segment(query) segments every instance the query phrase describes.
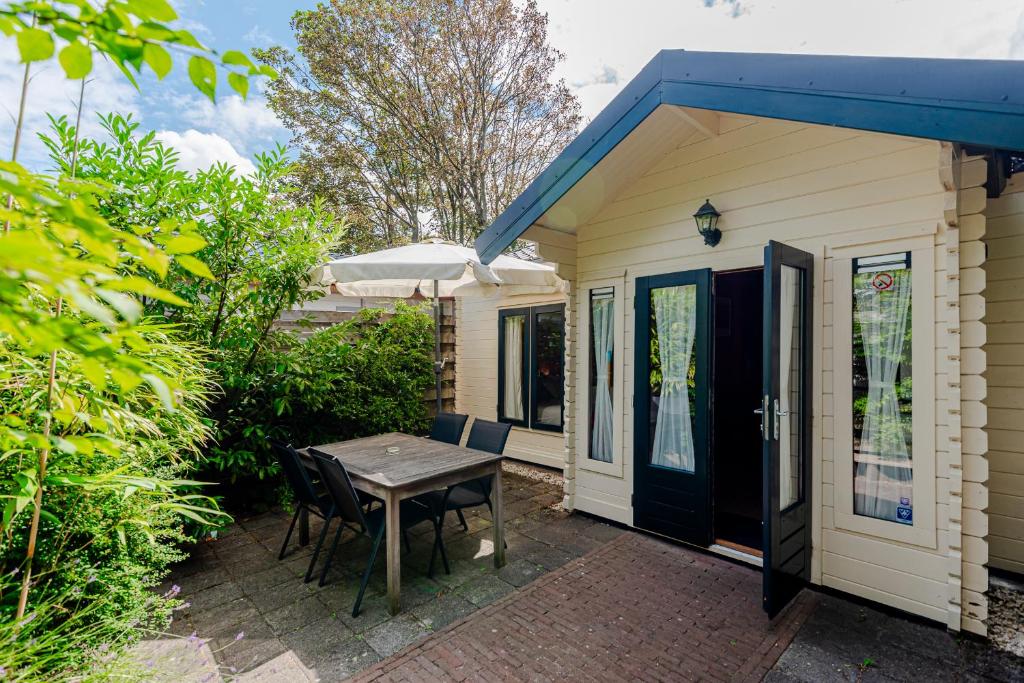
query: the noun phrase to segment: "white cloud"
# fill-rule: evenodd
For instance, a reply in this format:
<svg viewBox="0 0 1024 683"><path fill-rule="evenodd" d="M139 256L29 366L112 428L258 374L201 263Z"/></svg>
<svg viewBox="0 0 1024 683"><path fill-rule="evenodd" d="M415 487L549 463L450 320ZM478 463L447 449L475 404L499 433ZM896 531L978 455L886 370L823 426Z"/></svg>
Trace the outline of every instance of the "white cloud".
<svg viewBox="0 0 1024 683"><path fill-rule="evenodd" d="M185 120L197 128L211 131L228 140L237 148L249 154L269 149L274 140L286 136L288 132L268 106L264 97L258 92L252 92L246 101L237 95L219 96L215 105L205 98L193 97L184 115Z"/></svg>
<svg viewBox="0 0 1024 683"><path fill-rule="evenodd" d="M243 37L246 42L260 46L270 46L274 41L273 37L265 31L256 23Z"/></svg>
<svg viewBox="0 0 1024 683"><path fill-rule="evenodd" d="M984 3L958 0L754 0L650 0L626 3L619 0L539 0L540 10L549 13L549 41L566 55L566 59L558 68L558 75L573 87L588 118L597 114L661 48L684 48L689 50L979 58L1024 57L1024 27L1019 0L988 0ZM611 72L621 76L617 83L599 82L594 75Z"/></svg>
<svg viewBox="0 0 1024 683"><path fill-rule="evenodd" d="M65 115L74 122L81 81L68 81L56 60L32 64L19 160L22 164L35 170L50 168L45 148L37 139L37 133L45 131L48 127L47 113L57 116ZM94 72L88 78L84 99L82 129L85 136L103 135L95 112L107 113L138 114L138 93L117 69L105 60L96 58ZM10 158L20 95L24 66L20 64L15 41L0 39L0 157Z"/></svg>
<svg viewBox="0 0 1024 683"><path fill-rule="evenodd" d="M1024 12L1022 12L1017 23L1016 30L1011 38L1009 57L1013 58L1024 58Z"/></svg>
<svg viewBox="0 0 1024 683"><path fill-rule="evenodd" d="M241 174L251 174L255 172L255 167L252 161L242 156L228 140L214 133L204 133L190 128L183 133L172 131L159 131L156 135L157 139L178 151L180 157L178 168L189 171L205 170L216 163L223 162L235 167Z"/></svg>

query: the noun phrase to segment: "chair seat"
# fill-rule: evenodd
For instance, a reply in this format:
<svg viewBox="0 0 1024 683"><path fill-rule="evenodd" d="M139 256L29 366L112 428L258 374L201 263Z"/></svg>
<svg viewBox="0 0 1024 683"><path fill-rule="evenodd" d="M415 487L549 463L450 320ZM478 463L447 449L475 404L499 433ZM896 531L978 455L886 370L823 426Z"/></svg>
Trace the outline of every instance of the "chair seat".
<svg viewBox="0 0 1024 683"><path fill-rule="evenodd" d="M448 496L447 509L451 510L460 508L480 506L486 504L486 499L482 492L466 486L456 485L451 488L451 492ZM427 492L415 498L435 509L439 510L444 501L446 490Z"/></svg>
<svg viewBox="0 0 1024 683"><path fill-rule="evenodd" d="M406 529L423 522L433 520L434 516L432 510L424 504L409 499L401 501L400 508L400 524L402 529ZM386 521L386 507L381 506L365 514L365 518L370 534L375 534Z"/></svg>

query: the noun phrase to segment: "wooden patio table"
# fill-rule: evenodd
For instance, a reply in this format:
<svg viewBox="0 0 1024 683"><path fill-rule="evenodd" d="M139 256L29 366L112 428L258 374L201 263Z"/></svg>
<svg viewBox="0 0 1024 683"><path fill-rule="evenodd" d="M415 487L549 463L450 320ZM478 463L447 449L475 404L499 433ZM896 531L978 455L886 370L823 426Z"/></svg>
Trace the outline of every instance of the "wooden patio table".
<svg viewBox="0 0 1024 683"><path fill-rule="evenodd" d="M386 507L386 544L388 601L391 615L400 611L400 575L401 531L399 517L399 504L401 500L485 476L493 476L492 490L494 562L496 569L505 566L504 519L501 462L504 456L401 433L390 433L375 436L309 447L309 451L339 460L347 469L354 487L383 500ZM399 452L393 455L386 453L389 447L399 448Z"/></svg>

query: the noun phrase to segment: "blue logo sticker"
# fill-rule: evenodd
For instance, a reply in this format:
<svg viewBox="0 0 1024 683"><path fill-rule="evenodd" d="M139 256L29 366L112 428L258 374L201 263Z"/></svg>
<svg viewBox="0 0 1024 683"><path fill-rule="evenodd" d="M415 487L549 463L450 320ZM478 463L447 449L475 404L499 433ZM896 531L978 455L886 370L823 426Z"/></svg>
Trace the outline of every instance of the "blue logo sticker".
<svg viewBox="0 0 1024 683"><path fill-rule="evenodd" d="M901 497L900 500L900 504L904 506L909 506L910 504L910 499L907 497Z"/></svg>
<svg viewBox="0 0 1024 683"><path fill-rule="evenodd" d="M901 506L896 507L897 521L902 523L909 524L913 524L913 515L912 508L908 506Z"/></svg>

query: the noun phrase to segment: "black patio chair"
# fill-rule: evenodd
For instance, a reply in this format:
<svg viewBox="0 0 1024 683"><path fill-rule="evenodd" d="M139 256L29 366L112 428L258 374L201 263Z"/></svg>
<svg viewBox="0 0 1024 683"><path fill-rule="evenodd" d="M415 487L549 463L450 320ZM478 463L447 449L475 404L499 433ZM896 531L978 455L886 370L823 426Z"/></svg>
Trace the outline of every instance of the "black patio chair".
<svg viewBox="0 0 1024 683"><path fill-rule="evenodd" d="M457 445L460 443L462 435L469 416L461 414L442 412L435 417L429 438L435 440Z"/></svg>
<svg viewBox="0 0 1024 683"><path fill-rule="evenodd" d="M380 507L365 514L359 503L357 493L345 468L338 460L311 453L341 520L320 576L319 585L324 585L343 530L358 525L360 531L372 539L371 551L352 612L353 618L358 616L362 599L372 572L378 551L386 531L386 508ZM424 521L430 521L434 525L435 537L432 562L436 551L440 549L446 572L450 572L438 520L431 509L413 500L403 500L399 512L400 523L403 531Z"/></svg>
<svg viewBox="0 0 1024 683"><path fill-rule="evenodd" d="M317 492L306 466L302 462L301 457L291 445L274 439L269 439L270 445L291 489L295 499L295 510L290 525L279 553L279 560L284 558L290 538L300 514L304 510L325 520L325 525L333 514L333 503L329 494Z"/></svg>
<svg viewBox="0 0 1024 683"><path fill-rule="evenodd" d="M493 476L487 476L451 486L442 491L433 491L418 496L414 499L431 507L437 517L439 526L443 529L445 514L449 511L455 511L465 531L470 531L462 510L486 504L493 518L493 507L490 497L493 481ZM503 453L511 428L511 424L475 419L465 447L497 454ZM428 574L432 576L436 550L432 555Z"/></svg>

